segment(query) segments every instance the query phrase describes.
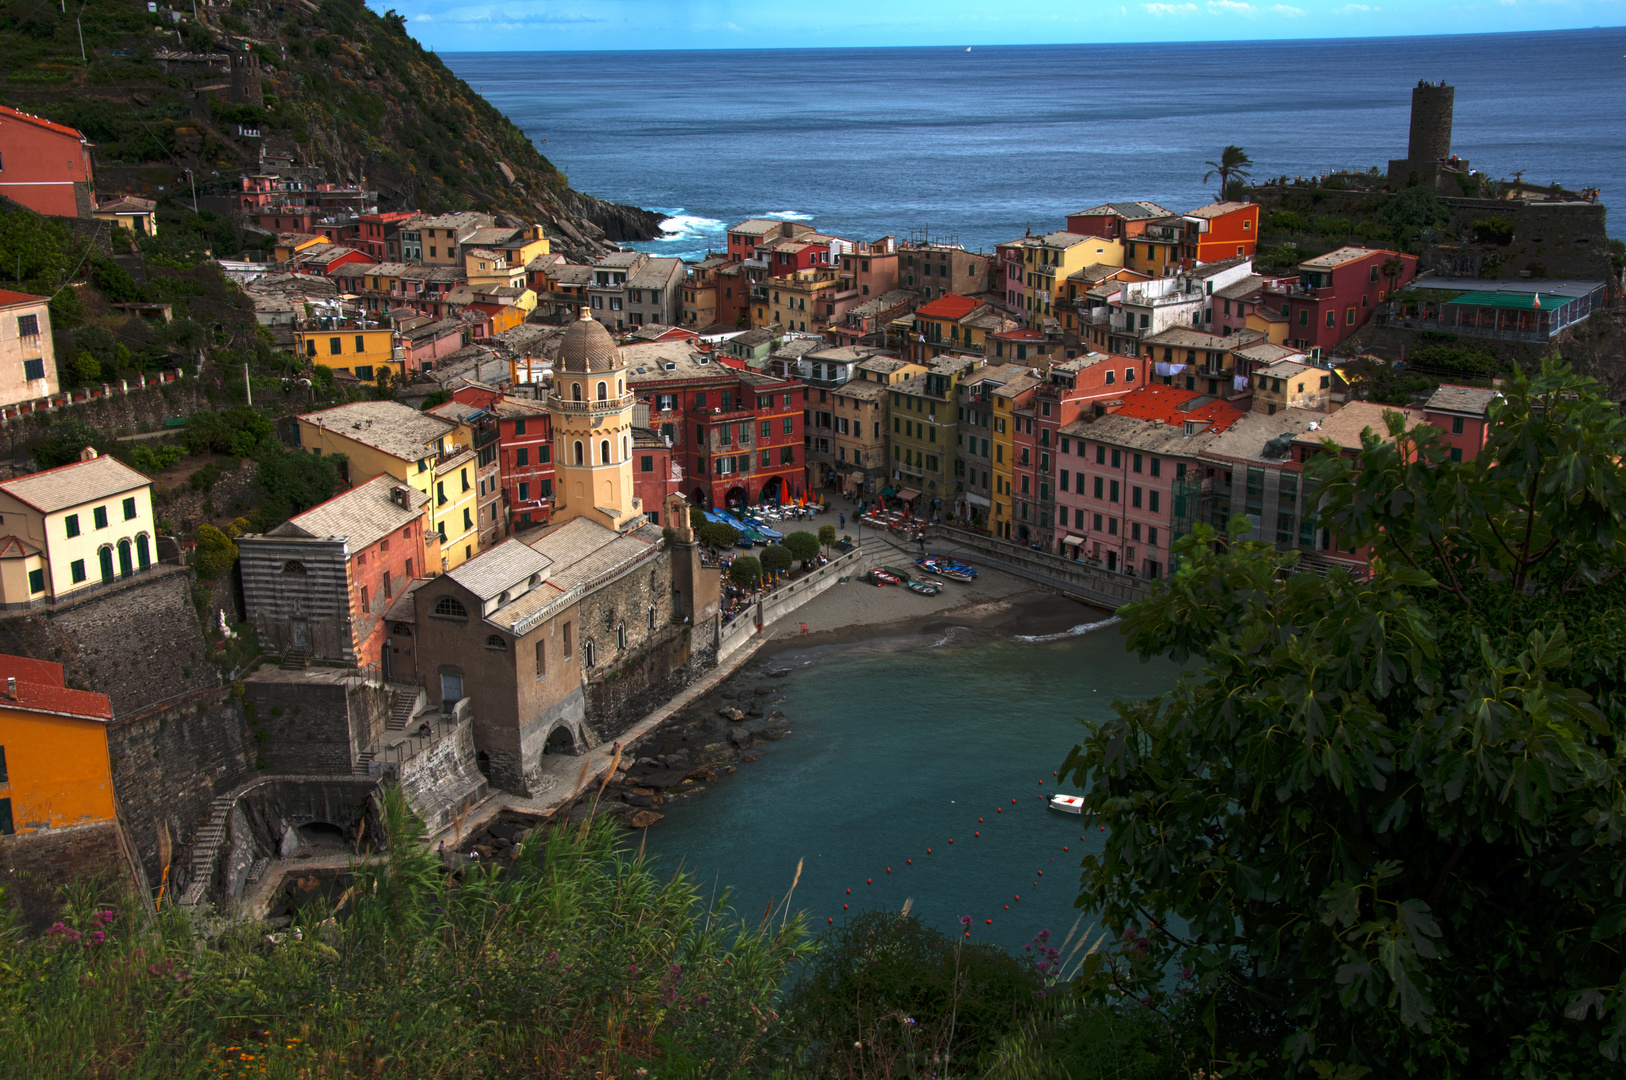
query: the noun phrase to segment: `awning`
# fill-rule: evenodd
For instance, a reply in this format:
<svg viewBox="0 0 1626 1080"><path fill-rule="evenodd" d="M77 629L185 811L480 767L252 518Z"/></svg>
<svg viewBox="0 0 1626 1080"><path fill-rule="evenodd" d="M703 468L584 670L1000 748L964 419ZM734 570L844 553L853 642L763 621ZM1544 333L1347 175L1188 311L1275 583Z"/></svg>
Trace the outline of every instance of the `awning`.
<svg viewBox="0 0 1626 1080"><path fill-rule="evenodd" d="M897 490L889 487L887 488L883 488L880 493L883 496L890 497L897 494Z"/></svg>
<svg viewBox="0 0 1626 1080"><path fill-rule="evenodd" d="M1077 546L1082 545L1086 542L1085 538L1073 535L1069 535L1063 539L1063 544L1069 546Z"/></svg>
<svg viewBox="0 0 1626 1080"><path fill-rule="evenodd" d="M898 491L897 496L904 501L910 501L920 498L921 492L917 490L910 488L906 488Z"/></svg>
<svg viewBox="0 0 1626 1080"><path fill-rule="evenodd" d="M968 504L984 508L991 508L991 502L988 497L972 493L966 493L964 496Z"/></svg>
<svg viewBox="0 0 1626 1080"><path fill-rule="evenodd" d="M851 482L855 484L862 485L866 479L865 473L861 472L851 472L848 477Z"/></svg>

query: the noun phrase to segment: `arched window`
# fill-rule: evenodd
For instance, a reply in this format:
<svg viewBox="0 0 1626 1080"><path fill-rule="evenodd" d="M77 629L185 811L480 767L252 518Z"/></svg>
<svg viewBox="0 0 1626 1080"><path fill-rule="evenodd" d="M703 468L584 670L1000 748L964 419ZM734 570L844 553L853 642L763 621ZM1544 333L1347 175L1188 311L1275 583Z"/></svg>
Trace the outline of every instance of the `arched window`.
<svg viewBox="0 0 1626 1080"><path fill-rule="evenodd" d="M137 562L139 570L147 570L151 564L150 542L147 533L142 533L137 535L136 542Z"/></svg>
<svg viewBox="0 0 1626 1080"><path fill-rule="evenodd" d="M611 445L608 439L601 441L600 454L601 464L611 464Z"/></svg>
<svg viewBox="0 0 1626 1080"><path fill-rule="evenodd" d="M630 460L630 437L625 435L623 437L623 449L622 460Z"/></svg>
<svg viewBox="0 0 1626 1080"><path fill-rule="evenodd" d="M283 566L281 572L285 574L296 574L303 575L307 573L306 567L299 560L288 560Z"/></svg>
<svg viewBox="0 0 1626 1080"><path fill-rule="evenodd" d="M574 444L574 464L579 466L584 464L584 447L582 442L578 440Z"/></svg>
<svg viewBox="0 0 1626 1080"><path fill-rule="evenodd" d="M503 638L498 635L488 635L485 641L485 648L489 650L500 651L506 651L506 644Z"/></svg>
<svg viewBox="0 0 1626 1080"><path fill-rule="evenodd" d="M617 383L617 396L625 396L624 383L622 379L618 378Z"/></svg>
<svg viewBox="0 0 1626 1080"><path fill-rule="evenodd" d="M656 606L652 604L648 608L647 619L648 617L648 628L654 631L656 622Z"/></svg>
<svg viewBox="0 0 1626 1080"><path fill-rule="evenodd" d="M448 618L465 619L469 616L464 606L455 597L445 596L438 600L432 612L436 616Z"/></svg>
<svg viewBox="0 0 1626 1080"><path fill-rule="evenodd" d="M571 390L572 400L577 401L582 401L582 391L581 384L573 382L571 385Z"/></svg>
<svg viewBox="0 0 1626 1080"><path fill-rule="evenodd" d="M595 663L595 649L594 642L590 639L586 639L583 644L583 657L584 665L591 668Z"/></svg>
<svg viewBox="0 0 1626 1080"><path fill-rule="evenodd" d="M599 381L596 386L597 400L602 401L606 401L608 397L607 383L603 381Z"/></svg>
<svg viewBox="0 0 1626 1080"><path fill-rule="evenodd" d="M617 647L621 650L625 650L627 642L627 636L625 624L621 624L616 628Z"/></svg>
<svg viewBox="0 0 1626 1080"><path fill-rule="evenodd" d="M409 637L413 636L412 628L410 624L401 622L393 623L392 630L392 636Z"/></svg>

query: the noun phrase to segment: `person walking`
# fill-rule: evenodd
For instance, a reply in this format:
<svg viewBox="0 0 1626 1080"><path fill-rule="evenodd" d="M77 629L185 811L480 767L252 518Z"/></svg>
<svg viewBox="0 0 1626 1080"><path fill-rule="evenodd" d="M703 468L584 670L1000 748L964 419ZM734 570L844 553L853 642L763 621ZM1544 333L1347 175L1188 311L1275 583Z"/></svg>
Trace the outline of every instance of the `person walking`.
<svg viewBox="0 0 1626 1080"><path fill-rule="evenodd" d="M839 516L840 527L844 529L846 520L844 511Z"/></svg>

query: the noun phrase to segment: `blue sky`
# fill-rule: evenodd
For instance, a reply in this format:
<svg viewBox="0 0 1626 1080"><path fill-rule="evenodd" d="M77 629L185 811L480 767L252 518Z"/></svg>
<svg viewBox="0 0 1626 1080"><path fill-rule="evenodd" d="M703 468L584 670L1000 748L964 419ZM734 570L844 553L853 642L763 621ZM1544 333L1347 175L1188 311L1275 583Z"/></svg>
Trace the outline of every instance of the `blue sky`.
<svg viewBox="0 0 1626 1080"><path fill-rule="evenodd" d="M1626 0L1363 0L1170 0L1127 4L1081 0L815 0L802 4L756 0L395 0L409 30L425 46L444 51L579 50L1049 44L1102 42L1291 39L1572 29L1626 23ZM380 10L390 4L370 0Z"/></svg>

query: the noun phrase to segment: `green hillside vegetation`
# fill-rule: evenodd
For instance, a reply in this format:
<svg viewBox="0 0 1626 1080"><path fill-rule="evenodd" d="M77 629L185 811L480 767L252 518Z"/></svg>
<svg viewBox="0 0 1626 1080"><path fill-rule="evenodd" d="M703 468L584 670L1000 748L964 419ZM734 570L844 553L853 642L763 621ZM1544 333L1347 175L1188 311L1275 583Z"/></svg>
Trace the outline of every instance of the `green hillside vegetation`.
<svg viewBox="0 0 1626 1080"><path fill-rule="evenodd" d="M567 243L652 229L657 216L571 193L566 179L513 124L407 34L404 18L393 11L378 16L358 0L274 0L199 7L199 22L187 10L179 23L132 0L86 0L72 11L33 0L0 2L0 101L79 128L92 143L104 177L119 166L166 165L153 184L186 185L181 169L192 169L202 194L235 191L237 172L256 169L262 144L293 151L301 163L322 165L334 180L366 178L388 208L419 208L434 212L474 209L557 224ZM162 49L195 53L253 51L265 77L263 107L230 103L224 91L201 90L231 81L225 72L165 65L156 55ZM259 129L259 138L238 135L239 124ZM577 212L596 218L597 225L583 223ZM81 27L87 58L80 60Z"/></svg>

